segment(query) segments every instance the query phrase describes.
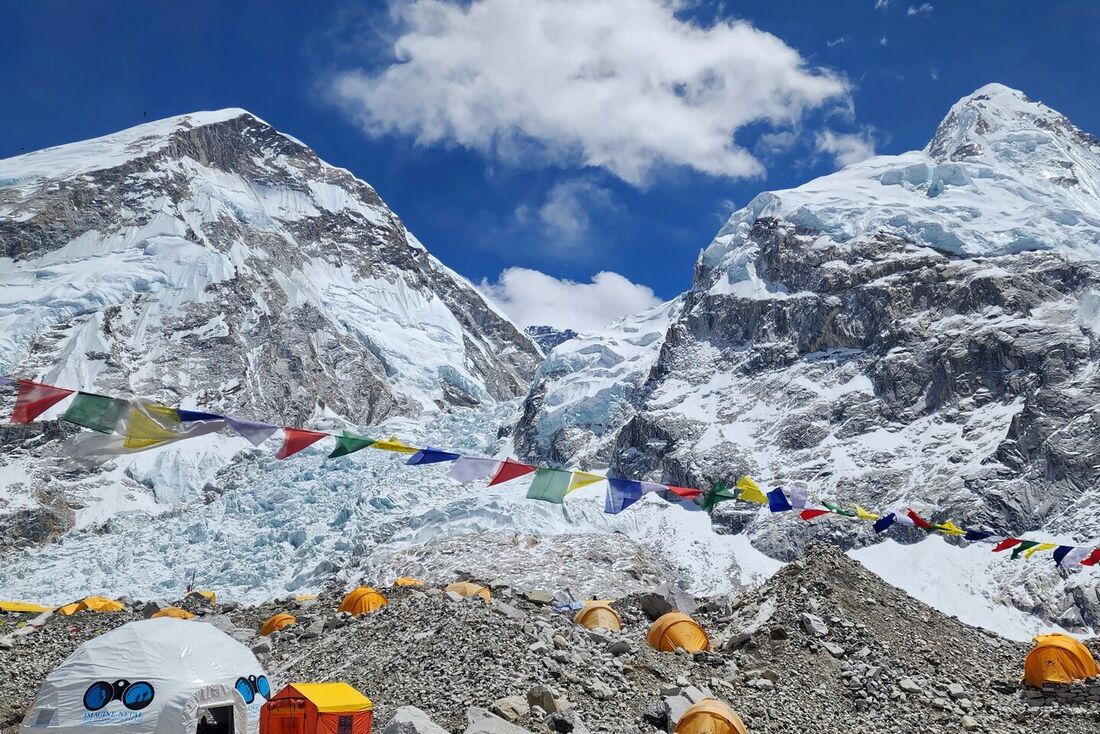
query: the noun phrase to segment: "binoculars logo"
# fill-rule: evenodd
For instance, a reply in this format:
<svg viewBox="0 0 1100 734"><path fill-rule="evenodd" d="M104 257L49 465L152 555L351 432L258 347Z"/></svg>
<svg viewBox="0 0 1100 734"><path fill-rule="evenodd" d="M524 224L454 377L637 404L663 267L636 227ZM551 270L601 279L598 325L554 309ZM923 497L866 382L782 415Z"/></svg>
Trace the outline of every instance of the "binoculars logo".
<svg viewBox="0 0 1100 734"><path fill-rule="evenodd" d="M117 680L112 683L105 681L97 681L90 685L83 695L83 704L86 709L93 712L101 710L114 700L118 700L129 710L138 711L147 707L153 700L155 696L154 686L146 681L130 682L126 680Z"/></svg>
<svg viewBox="0 0 1100 734"><path fill-rule="evenodd" d="M265 675L257 676L239 677L235 684L235 689L242 697L246 704L251 704L255 699L257 694L265 699L269 699L271 694L270 684Z"/></svg>

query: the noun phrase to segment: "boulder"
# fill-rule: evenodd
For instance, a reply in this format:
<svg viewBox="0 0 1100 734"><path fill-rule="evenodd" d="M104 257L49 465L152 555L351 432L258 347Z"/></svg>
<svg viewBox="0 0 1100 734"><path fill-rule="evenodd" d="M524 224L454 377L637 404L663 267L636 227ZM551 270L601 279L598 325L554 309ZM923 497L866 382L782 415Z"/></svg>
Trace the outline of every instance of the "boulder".
<svg viewBox="0 0 1100 734"><path fill-rule="evenodd" d="M397 710L392 718L382 731L382 734L449 734L446 730L436 724L421 710L412 706L403 706Z"/></svg>
<svg viewBox="0 0 1100 734"><path fill-rule="evenodd" d="M476 707L470 707L467 711L467 727L464 734L532 734L528 730L515 725L499 717L484 709Z"/></svg>
<svg viewBox="0 0 1100 734"><path fill-rule="evenodd" d="M561 712L570 707L564 699L560 698L547 686L540 684L531 688L527 693L527 703L532 707L537 706L549 714Z"/></svg>
<svg viewBox="0 0 1100 734"><path fill-rule="evenodd" d="M825 621L820 617L814 614L805 612L801 614L800 622L805 632L810 635L816 637L826 637L829 633L829 628Z"/></svg>
<svg viewBox="0 0 1100 734"><path fill-rule="evenodd" d="M514 722L527 715L530 710L527 700L523 697L515 695L502 698L494 702L491 709L493 713L505 719L510 722Z"/></svg>

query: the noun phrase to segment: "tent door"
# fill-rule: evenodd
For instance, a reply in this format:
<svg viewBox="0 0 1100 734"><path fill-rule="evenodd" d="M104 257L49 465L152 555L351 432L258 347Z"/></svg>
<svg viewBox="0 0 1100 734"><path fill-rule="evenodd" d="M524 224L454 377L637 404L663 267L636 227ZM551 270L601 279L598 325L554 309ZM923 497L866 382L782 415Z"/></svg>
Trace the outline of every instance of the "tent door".
<svg viewBox="0 0 1100 734"><path fill-rule="evenodd" d="M203 711L196 729L196 734L234 734L234 714L232 705L207 708Z"/></svg>

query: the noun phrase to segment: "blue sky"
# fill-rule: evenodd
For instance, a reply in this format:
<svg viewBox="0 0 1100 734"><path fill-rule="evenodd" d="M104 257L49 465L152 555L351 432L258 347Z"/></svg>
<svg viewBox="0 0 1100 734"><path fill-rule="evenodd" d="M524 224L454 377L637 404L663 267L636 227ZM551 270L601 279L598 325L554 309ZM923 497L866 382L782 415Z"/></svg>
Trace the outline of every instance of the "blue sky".
<svg viewBox="0 0 1100 734"><path fill-rule="evenodd" d="M1009 84L1061 111L1086 130L1100 133L1100 4L1089 2L838 0L834 2L665 2L661 0L474 0L452 5L431 0L392 2L112 2L36 3L0 0L0 66L4 87L0 116L0 157L107 133L148 120L203 109L244 107L371 183L433 253L473 281L496 281L506 268L527 268L586 284L600 271L611 271L583 294L542 276L504 280L496 295L523 312L516 290L547 289L601 313L638 307L652 299L639 283L665 299L689 286L694 260L729 213L761 191L793 186L871 152L895 153L923 146L952 102L991 80ZM394 64L396 41L405 63Z"/></svg>

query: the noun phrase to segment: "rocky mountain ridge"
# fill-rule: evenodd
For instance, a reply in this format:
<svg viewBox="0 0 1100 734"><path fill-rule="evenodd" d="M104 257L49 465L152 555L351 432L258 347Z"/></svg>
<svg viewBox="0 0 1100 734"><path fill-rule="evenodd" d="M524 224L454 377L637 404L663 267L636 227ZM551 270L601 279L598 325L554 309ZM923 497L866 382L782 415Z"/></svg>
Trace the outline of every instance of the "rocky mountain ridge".
<svg viewBox="0 0 1100 734"><path fill-rule="evenodd" d="M627 355L616 332L590 338L583 349L614 354L561 380L541 367L516 429L517 445L528 458L609 465L628 476L699 487L746 473L771 486L803 486L822 499L884 511L904 506L1002 533L1037 532L1040 537L1084 545L1100 541L1094 512L1100 463L1100 320L1100 142L1054 111L1002 85L987 85L953 106L925 150L870 159L788 191L763 193L733 215L699 259L692 288L680 297L675 318L653 315L637 330L654 334L644 355L632 361L615 400L572 395L571 385L597 379L604 365ZM1070 627L1087 628L1100 623L1095 572L1081 569L1064 577L1048 563L1003 567L995 580L974 580L988 594ZM765 513L721 508L715 517L731 532L746 532L758 549L787 561L812 537L826 538L852 549L881 539L857 524L808 523ZM550 354L546 364L581 361L580 344L566 343ZM603 415L617 417L596 439L575 439Z"/></svg>

